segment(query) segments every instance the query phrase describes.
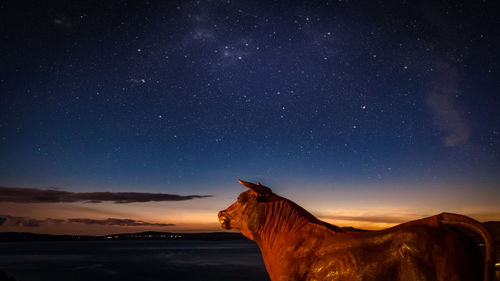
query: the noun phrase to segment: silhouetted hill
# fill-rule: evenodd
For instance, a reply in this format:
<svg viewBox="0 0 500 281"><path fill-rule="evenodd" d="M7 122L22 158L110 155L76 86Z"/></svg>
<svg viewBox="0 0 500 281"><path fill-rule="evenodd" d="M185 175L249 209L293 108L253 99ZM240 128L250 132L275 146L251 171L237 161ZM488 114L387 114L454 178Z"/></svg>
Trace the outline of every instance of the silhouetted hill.
<svg viewBox="0 0 500 281"><path fill-rule="evenodd" d="M149 232L131 233L114 234L102 236L104 239L109 240L115 239L122 240L134 240L138 239L145 240L204 240L217 240L240 239L248 239L240 233L228 232L221 232L199 233L181 233L159 232L153 232Z"/></svg>
<svg viewBox="0 0 500 281"><path fill-rule="evenodd" d="M182 233L160 232L148 232L111 234L102 236L74 235L58 235L40 234L25 232L0 232L0 242L32 241L84 241L107 240L217 240L240 239L248 239L239 233L225 232L199 233Z"/></svg>
<svg viewBox="0 0 500 281"><path fill-rule="evenodd" d="M40 234L25 232L0 232L0 242L31 241L84 241L107 240L212 240L247 239L241 233L227 232L193 233L154 232L150 231L148 232L112 234L100 236L78 235L58 235ZM500 221L492 221L483 223L494 237L496 244L497 253L500 253ZM478 243L482 243L481 238L474 232L464 229L463 231L478 241ZM355 230L346 226L345 230ZM497 254L497 260L500 260L500 254ZM359 232L364 230L355 229Z"/></svg>
<svg viewBox="0 0 500 281"><path fill-rule="evenodd" d="M0 232L0 242L26 241L57 241L90 240L96 240L97 236L82 236L62 235L58 235L40 234L25 232Z"/></svg>

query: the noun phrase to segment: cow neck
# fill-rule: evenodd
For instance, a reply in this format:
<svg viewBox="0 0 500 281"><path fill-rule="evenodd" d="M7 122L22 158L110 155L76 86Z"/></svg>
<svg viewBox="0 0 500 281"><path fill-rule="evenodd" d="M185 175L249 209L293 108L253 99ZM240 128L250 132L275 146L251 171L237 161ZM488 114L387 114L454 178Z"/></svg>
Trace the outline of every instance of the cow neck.
<svg viewBox="0 0 500 281"><path fill-rule="evenodd" d="M277 247L279 248L283 243L290 242L290 239L283 239L286 237L294 237L290 234L298 233L302 229L309 223L318 221L314 216L298 205L284 198L279 197L279 199L269 203L265 208L265 216L261 221L260 226L256 234L256 241L262 249L266 248L270 250Z"/></svg>

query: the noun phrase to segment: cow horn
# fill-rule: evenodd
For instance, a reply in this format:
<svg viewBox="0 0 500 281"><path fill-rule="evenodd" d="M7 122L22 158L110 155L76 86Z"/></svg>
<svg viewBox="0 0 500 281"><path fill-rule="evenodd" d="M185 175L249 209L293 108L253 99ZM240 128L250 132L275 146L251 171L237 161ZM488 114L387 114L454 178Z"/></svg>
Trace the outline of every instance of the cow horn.
<svg viewBox="0 0 500 281"><path fill-rule="evenodd" d="M238 182L244 186L256 192L261 195L267 195L272 194L272 190L270 188L260 184L260 182L257 184L256 184L249 182L244 181L239 179Z"/></svg>

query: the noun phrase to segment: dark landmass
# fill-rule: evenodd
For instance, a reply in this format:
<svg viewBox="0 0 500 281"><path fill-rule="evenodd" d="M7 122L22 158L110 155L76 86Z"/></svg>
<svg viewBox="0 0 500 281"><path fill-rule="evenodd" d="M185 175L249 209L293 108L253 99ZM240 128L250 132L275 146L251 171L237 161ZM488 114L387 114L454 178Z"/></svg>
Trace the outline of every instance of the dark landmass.
<svg viewBox="0 0 500 281"><path fill-rule="evenodd" d="M369 232L374 230L357 229L359 228L349 227L341 227L342 230L348 231L363 232Z"/></svg>
<svg viewBox="0 0 500 281"><path fill-rule="evenodd" d="M77 235L58 235L40 234L25 232L0 232L0 242L15 242L20 241L24 242L29 241L96 241L101 240L105 241L122 240L206 240L204 241L211 240L216 241L223 240L248 239L239 233L225 232L199 233L182 233L160 232L150 232L112 234L101 236Z"/></svg>
<svg viewBox="0 0 500 281"><path fill-rule="evenodd" d="M104 240L108 241L117 240L212 240L216 241L221 240L246 239L241 233L229 232L190 233L157 232L150 231L146 232L112 234L100 236L80 235L61 235L39 234L27 232L0 232L0 242L33 241L89 241ZM500 253L500 221L491 221L483 223L490 232L494 238L496 243L497 253ZM465 232L480 243L483 243L480 237L476 233L466 229L461 229L459 230ZM350 227L343 227L342 229L350 231L367 231Z"/></svg>

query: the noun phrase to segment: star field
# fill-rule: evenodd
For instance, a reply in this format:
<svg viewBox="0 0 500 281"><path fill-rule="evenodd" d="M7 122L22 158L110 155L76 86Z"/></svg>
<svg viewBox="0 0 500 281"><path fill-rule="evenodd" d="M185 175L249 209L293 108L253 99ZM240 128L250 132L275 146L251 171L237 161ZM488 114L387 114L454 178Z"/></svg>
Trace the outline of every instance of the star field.
<svg viewBox="0 0 500 281"><path fill-rule="evenodd" d="M294 178L304 182L371 185L399 184L404 191L407 185L437 183L451 186L457 183L484 186L498 198L499 140L499 118L498 4L491 1L464 4L451 1L412 3L408 2L294 1L177 1L168 3L147 1L115 1L82 3L55 1L49 5L37 3L3 3L0 92L0 177L3 185L45 187L54 186L72 190L101 190L118 189L174 192L186 194L203 190L210 195L215 185L232 183L238 177L265 181L275 184L293 182Z"/></svg>

